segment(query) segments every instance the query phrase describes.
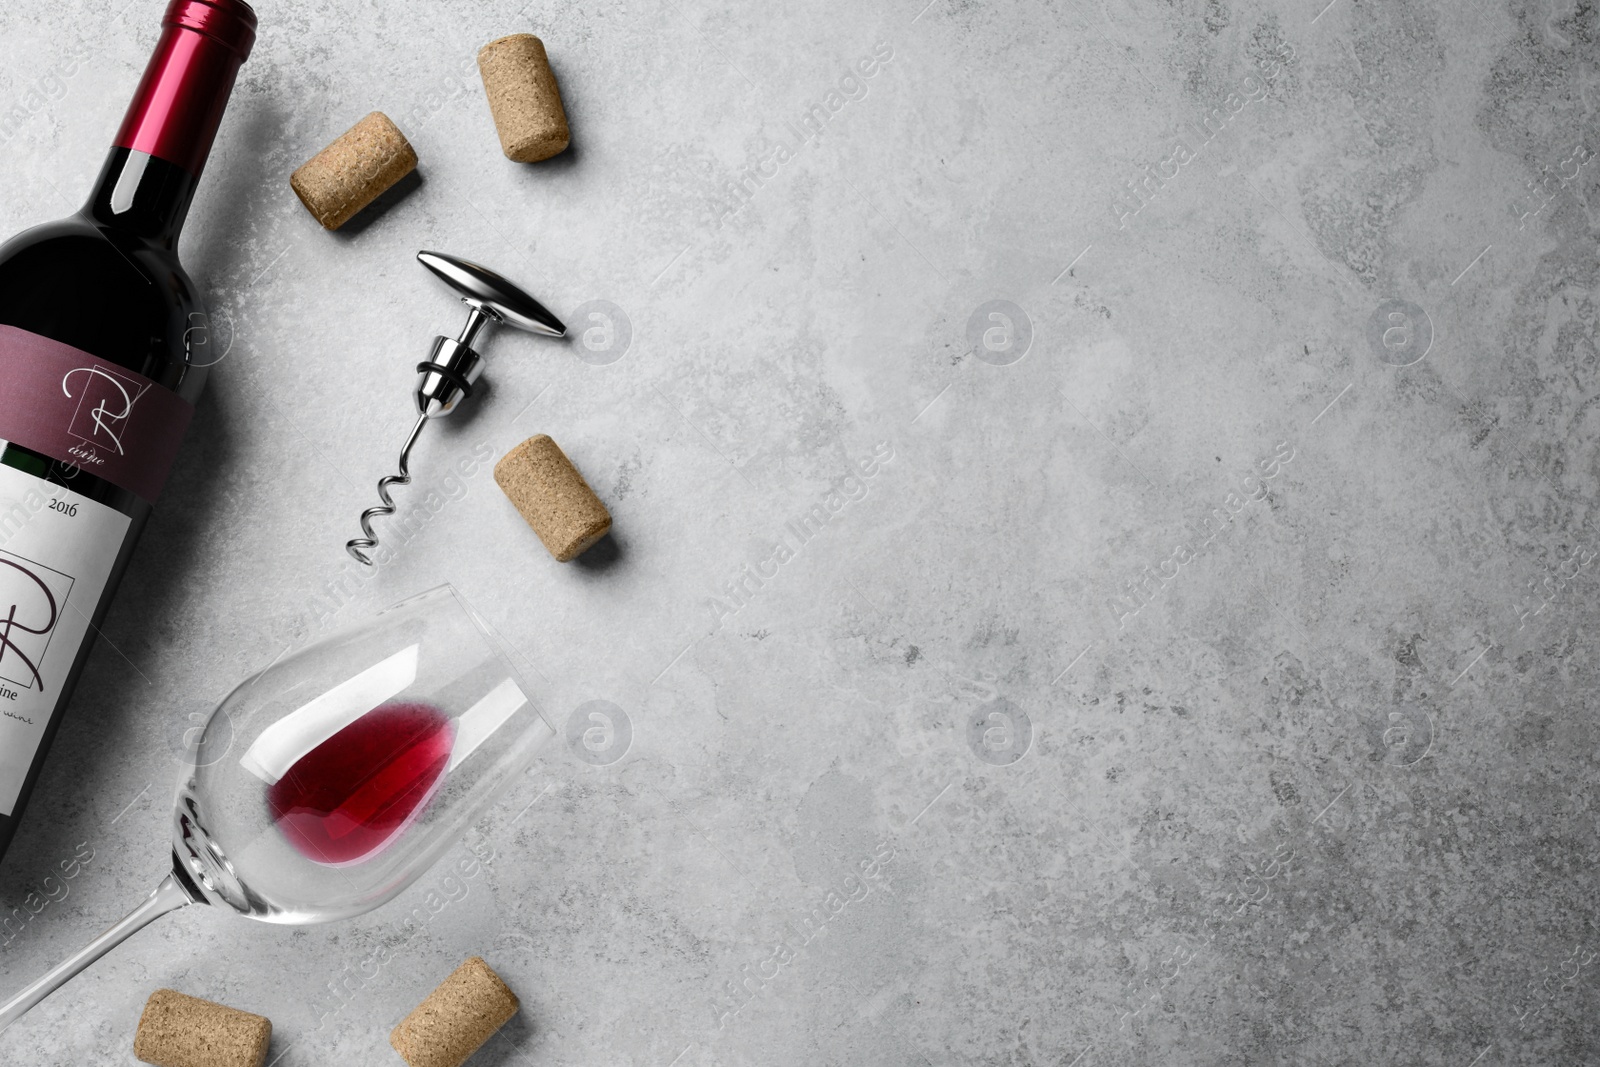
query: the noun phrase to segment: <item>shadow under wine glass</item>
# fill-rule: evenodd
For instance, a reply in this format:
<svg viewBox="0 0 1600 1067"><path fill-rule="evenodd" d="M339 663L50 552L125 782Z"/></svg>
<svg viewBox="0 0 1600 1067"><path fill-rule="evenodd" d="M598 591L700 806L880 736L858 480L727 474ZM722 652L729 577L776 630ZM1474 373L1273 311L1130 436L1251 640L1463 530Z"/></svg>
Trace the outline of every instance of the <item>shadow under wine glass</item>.
<svg viewBox="0 0 1600 1067"><path fill-rule="evenodd" d="M555 731L538 712L490 629L448 584L399 603L372 618L275 662L236 688L217 708L189 751L179 782L173 828L173 870L132 913L0 1007L0 1031L107 952L161 915L195 902L223 905L253 919L286 924L320 923L362 914L395 897L426 871L482 810L505 791Z"/></svg>

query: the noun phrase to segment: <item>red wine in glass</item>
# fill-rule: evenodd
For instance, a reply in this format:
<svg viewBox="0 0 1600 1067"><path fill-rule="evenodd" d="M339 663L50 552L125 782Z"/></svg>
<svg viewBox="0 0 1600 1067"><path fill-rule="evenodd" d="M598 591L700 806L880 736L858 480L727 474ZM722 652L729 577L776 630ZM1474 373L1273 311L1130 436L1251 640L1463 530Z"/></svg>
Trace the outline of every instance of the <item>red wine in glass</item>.
<svg viewBox="0 0 1600 1067"><path fill-rule="evenodd" d="M299 758L265 794L272 821L298 852L317 863L336 867L359 862L379 851L408 827L436 792L449 761L455 737L454 720L432 705L410 702L382 704L337 731Z"/></svg>
<svg viewBox="0 0 1600 1067"><path fill-rule="evenodd" d="M283 654L224 698L185 756L172 822L172 872L128 915L0 1006L0 1032L79 972L149 923L174 909L196 903L214 904L251 919L292 925L333 921L367 913L411 886L485 809L517 781L538 748L558 735L528 698L502 643L450 586L440 586L287 655Z"/></svg>

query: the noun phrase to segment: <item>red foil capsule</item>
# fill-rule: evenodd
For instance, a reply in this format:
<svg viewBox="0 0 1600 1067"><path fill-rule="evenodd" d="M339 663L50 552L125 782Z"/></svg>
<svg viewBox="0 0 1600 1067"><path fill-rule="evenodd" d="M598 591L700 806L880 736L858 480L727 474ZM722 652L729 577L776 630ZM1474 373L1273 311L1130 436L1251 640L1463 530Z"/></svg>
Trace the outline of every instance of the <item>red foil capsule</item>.
<svg viewBox="0 0 1600 1067"><path fill-rule="evenodd" d="M118 147L145 153L176 165L198 178L211 148L238 71L253 47L257 23L256 14L244 0L172 0L163 19L163 32L114 143Z"/></svg>

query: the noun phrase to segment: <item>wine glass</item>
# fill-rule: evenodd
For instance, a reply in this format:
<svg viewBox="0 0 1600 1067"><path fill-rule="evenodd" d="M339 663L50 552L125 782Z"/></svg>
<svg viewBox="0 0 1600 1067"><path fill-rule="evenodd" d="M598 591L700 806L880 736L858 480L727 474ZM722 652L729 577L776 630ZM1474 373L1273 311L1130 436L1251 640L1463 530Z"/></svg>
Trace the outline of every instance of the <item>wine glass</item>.
<svg viewBox="0 0 1600 1067"><path fill-rule="evenodd" d="M217 708L188 750L179 780L173 827L173 871L128 916L0 1007L1 1031L79 972L157 917L192 903L220 904L253 919L286 924L320 923L362 914L395 897L428 869L485 807L505 791L554 731L526 696L526 689L487 625L448 584L423 593L275 662L237 687Z"/></svg>

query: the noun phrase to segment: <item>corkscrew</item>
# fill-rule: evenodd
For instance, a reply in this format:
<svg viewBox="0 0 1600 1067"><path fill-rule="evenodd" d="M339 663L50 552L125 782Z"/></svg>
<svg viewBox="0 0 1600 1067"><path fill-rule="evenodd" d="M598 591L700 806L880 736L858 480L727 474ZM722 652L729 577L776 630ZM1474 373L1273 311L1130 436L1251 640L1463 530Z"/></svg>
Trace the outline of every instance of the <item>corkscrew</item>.
<svg viewBox="0 0 1600 1067"><path fill-rule="evenodd" d="M478 264L443 253L422 251L417 259L454 290L471 310L458 337L435 336L429 358L417 364L418 378L414 394L418 416L400 451L396 473L378 480L377 490L381 503L364 511L359 520L364 536L347 542L346 549L357 561L370 566L373 562L369 553L379 542L372 525L375 519L395 513L396 508L389 488L410 483L409 456L428 420L451 414L473 391L483 369L483 358L473 346L486 326L496 323L547 336L564 337L565 325L529 294L497 273Z"/></svg>

